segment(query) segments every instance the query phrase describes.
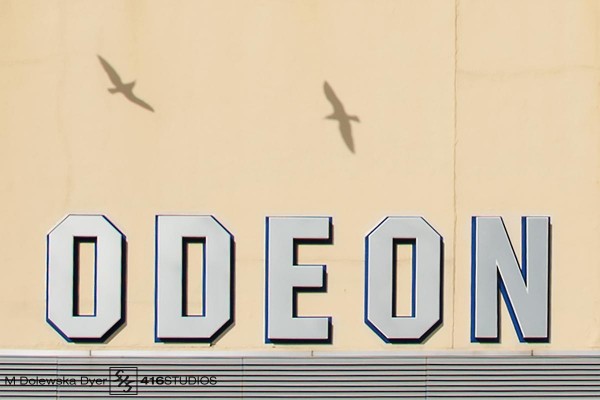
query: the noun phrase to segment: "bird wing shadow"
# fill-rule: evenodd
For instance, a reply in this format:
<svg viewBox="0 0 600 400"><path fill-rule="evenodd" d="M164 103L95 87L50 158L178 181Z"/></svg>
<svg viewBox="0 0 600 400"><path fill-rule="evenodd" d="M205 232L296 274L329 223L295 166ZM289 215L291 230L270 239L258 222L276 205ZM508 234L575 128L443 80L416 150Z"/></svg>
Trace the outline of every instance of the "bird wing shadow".
<svg viewBox="0 0 600 400"><path fill-rule="evenodd" d="M109 77L109 78L113 84L117 87L118 87L123 85L122 81L120 77L114 68L103 58L99 55L97 55L98 58L103 68Z"/></svg>
<svg viewBox="0 0 600 400"><path fill-rule="evenodd" d="M344 106L343 105L327 81L325 81L323 86L326 97L332 105L334 109L334 114L338 112L338 111L342 111L344 110Z"/></svg>
<svg viewBox="0 0 600 400"><path fill-rule="evenodd" d="M352 128L350 123L348 119L341 121L340 119L339 124L339 129L343 139L345 143L349 150L353 153L355 153L354 143L352 135Z"/></svg>
<svg viewBox="0 0 600 400"><path fill-rule="evenodd" d="M132 94L124 96L126 97L126 98L135 104L152 112L154 112L154 110L150 105L139 98Z"/></svg>

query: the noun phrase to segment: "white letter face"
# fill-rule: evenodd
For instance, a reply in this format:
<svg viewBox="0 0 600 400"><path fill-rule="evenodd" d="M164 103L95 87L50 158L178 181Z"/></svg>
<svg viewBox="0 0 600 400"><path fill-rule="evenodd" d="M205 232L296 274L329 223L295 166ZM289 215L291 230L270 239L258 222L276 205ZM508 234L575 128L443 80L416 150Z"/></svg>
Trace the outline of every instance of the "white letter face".
<svg viewBox="0 0 600 400"><path fill-rule="evenodd" d="M331 342L331 317L300 317L296 315L295 302L296 292L305 289L311 288L324 289L326 277L326 267L322 265L296 265L296 244L317 242L330 243L332 224L331 217L267 217L266 222L266 322L266 342Z"/></svg>
<svg viewBox="0 0 600 400"><path fill-rule="evenodd" d="M372 329L386 342L422 342L442 321L441 293L442 253L443 239L422 217L388 217L366 236L365 322ZM412 316L394 316L394 282L395 246L398 241L412 243L413 249Z"/></svg>
<svg viewBox="0 0 600 400"><path fill-rule="evenodd" d="M126 237L102 215L69 215L54 228L47 236L47 322L68 341L104 342L118 328L125 322L124 275L124 264L123 249ZM95 261L95 311L93 315L76 315L76 305L77 292L75 262L78 241L90 241L95 243L96 250Z"/></svg>
<svg viewBox="0 0 600 400"><path fill-rule="evenodd" d="M472 261L471 338L472 342L497 342L499 338L499 318L498 291L499 289L506 304L520 342L529 342L536 341L547 342L549 337L548 319L549 311L549 243L550 217L522 217L522 268L520 267L501 217L472 217Z"/></svg>
<svg viewBox="0 0 600 400"><path fill-rule="evenodd" d="M161 341L213 342L233 321L232 281L233 277L233 237L213 216L156 216L156 312L155 339ZM184 295L185 270L184 261L184 245L188 241L199 241L204 243L203 288L203 313L199 315L186 315Z"/></svg>

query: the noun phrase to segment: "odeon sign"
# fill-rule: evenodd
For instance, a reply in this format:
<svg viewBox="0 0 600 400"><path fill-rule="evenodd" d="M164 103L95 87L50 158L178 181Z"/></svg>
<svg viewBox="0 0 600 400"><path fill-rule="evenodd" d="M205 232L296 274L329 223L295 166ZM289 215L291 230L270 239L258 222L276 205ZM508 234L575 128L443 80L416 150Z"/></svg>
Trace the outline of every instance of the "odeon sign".
<svg viewBox="0 0 600 400"><path fill-rule="evenodd" d="M212 216L158 215L155 224L155 341L212 342L233 322L233 235ZM68 215L47 235L47 287L46 310L48 323L68 341L104 342L125 322L125 235L103 215ZM443 243L442 236L421 217L386 217L365 237L365 264L364 321L385 342L422 342L441 323ZM498 291L502 294L520 342L549 341L549 291L550 217L522 217L522 260L518 261L501 217L472 217L471 294L471 338L472 342L499 341ZM331 341L332 317L296 316L294 301L296 290L324 288L326 269L325 265L297 265L296 248L304 243L332 244L332 217L266 217L265 292L265 342L326 343ZM184 305L184 282L186 278L185 242L203 243L203 311L198 315L188 314ZM93 242L95 246L95 267L94 312L88 316L77 313L77 284L78 242ZM394 315L395 287L394 283L395 248L398 243L412 245L412 310L410 315Z"/></svg>

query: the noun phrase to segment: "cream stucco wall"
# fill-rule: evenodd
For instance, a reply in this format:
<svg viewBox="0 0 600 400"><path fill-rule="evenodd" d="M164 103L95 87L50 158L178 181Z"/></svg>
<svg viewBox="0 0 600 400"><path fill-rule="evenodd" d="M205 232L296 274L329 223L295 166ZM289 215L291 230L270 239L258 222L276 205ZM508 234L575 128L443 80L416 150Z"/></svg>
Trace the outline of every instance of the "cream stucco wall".
<svg viewBox="0 0 600 400"><path fill-rule="evenodd" d="M352 350L491 349L594 349L600 345L600 261L595 257L600 237L599 1L352 1L40 1L0 1L0 30L0 298L0 347L43 349ZM234 327L213 345L154 344L154 216L158 214L213 214L236 236L236 313ZM552 219L552 292L551 340L549 344L519 344L503 306L501 344L470 344L470 218L474 215L503 215L518 255L521 215L549 215ZM67 344L45 321L45 236L68 213L103 213L126 234L128 243L127 325L105 345ZM384 344L363 322L364 236L387 215L422 215L443 235L445 245L443 326L423 345ZM263 340L265 215L324 215L334 217L335 244L301 249L300 262L328 264L328 293L300 295L300 314L334 316L333 345L266 345ZM356 153L347 150L334 122L323 118L332 111L321 86L327 79L349 111L362 121L353 125ZM134 92L156 108L154 114L106 91L111 84L95 55L106 57L125 81L138 80Z"/></svg>

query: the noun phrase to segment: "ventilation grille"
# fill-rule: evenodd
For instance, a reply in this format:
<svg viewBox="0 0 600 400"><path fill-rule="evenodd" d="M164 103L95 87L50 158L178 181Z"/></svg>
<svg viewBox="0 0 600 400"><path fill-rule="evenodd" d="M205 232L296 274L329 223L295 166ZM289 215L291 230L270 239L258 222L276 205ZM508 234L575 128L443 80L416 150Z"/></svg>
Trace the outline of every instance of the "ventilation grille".
<svg viewBox="0 0 600 400"><path fill-rule="evenodd" d="M348 357L329 356L297 357L157 357L39 357L23 356L0 357L0 398L120 398L139 399L162 398L174 399L183 398L237 399L242 398L265 399L305 398L316 399L485 399L600 398L600 356L444 356L386 357L358 356Z"/></svg>

